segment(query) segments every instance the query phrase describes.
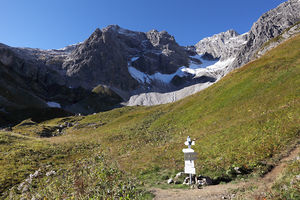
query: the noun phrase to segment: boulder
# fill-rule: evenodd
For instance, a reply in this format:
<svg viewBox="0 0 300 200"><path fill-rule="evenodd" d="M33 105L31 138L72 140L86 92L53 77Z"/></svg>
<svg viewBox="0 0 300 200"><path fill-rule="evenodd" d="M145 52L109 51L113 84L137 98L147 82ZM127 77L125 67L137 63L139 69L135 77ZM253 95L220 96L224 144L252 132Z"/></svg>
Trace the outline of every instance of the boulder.
<svg viewBox="0 0 300 200"><path fill-rule="evenodd" d="M167 180L167 183L170 184L174 183L174 180L171 178Z"/></svg>
<svg viewBox="0 0 300 200"><path fill-rule="evenodd" d="M184 174L183 172L180 172L175 175L175 179L181 178Z"/></svg>
<svg viewBox="0 0 300 200"><path fill-rule="evenodd" d="M184 185L188 185L189 183L189 177L186 177L183 182Z"/></svg>
<svg viewBox="0 0 300 200"><path fill-rule="evenodd" d="M186 177L183 182L183 184L190 185L190 177ZM192 184L191 182L192 185L196 183L196 177L194 174L192 177Z"/></svg>
<svg viewBox="0 0 300 200"><path fill-rule="evenodd" d="M236 174L242 174L242 170L238 167L234 167L234 170Z"/></svg>
<svg viewBox="0 0 300 200"><path fill-rule="evenodd" d="M203 176L201 175L197 177L197 184L203 186L208 185L212 185L213 184L213 180L209 177L207 176Z"/></svg>

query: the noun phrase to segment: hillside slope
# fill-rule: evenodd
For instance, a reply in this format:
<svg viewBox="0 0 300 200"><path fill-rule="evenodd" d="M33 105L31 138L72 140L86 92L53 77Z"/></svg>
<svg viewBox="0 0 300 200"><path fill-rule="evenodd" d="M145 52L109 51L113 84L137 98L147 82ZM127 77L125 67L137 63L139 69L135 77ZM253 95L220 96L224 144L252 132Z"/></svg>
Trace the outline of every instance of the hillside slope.
<svg viewBox="0 0 300 200"><path fill-rule="evenodd" d="M29 173L48 163L55 169L65 167L82 157L90 157L96 149L101 149L104 155L108 155L110 162L117 163L118 168L145 181L145 183L156 183L162 181L162 175L171 175L183 169L183 156L181 151L184 147L183 143L188 135L196 139L195 151L199 153L199 159L196 163L196 169L197 173L210 176L217 180L230 180L236 178L235 174L231 172L232 168L237 166L252 174L264 174L276 161L282 152L289 150L295 142L299 141L300 125L300 34L270 51L259 59L247 64L243 67L234 71L212 86L192 96L175 103L151 107L126 107L84 117L80 116L51 120L39 124L33 123L24 123L13 128L13 133L6 132L1 134L0 148L2 153L0 159L0 185L4 185L2 191L19 182ZM55 137L34 139L41 128L57 126L66 122L72 123L71 127L64 127L63 134ZM20 152L23 137L16 137L16 133L25 135L24 151ZM30 147L30 140L34 140L34 147ZM60 181L59 177L53 180Z"/></svg>
<svg viewBox="0 0 300 200"><path fill-rule="evenodd" d="M251 168L256 166L258 162L272 156L285 148L290 140L299 136L299 86L300 54L299 50L300 42L300 36L297 36L268 53L260 59L248 64L241 69L233 72L215 85L197 94L173 104L149 107L124 108L110 112L87 116L78 123L84 124L95 123L104 125L96 129L85 129L85 137L99 138L100 142L107 148L111 148L111 152L116 156L121 155L121 167L135 169L149 168L149 160L151 165L165 168L181 167L181 160L182 154L180 150L187 135L197 140L195 150L200 153L201 163L200 171L213 171L217 168L220 173L226 171L229 166L235 164L246 165ZM139 160L133 168L130 159ZM80 134L81 130L75 131ZM113 140L114 145L110 145Z"/></svg>

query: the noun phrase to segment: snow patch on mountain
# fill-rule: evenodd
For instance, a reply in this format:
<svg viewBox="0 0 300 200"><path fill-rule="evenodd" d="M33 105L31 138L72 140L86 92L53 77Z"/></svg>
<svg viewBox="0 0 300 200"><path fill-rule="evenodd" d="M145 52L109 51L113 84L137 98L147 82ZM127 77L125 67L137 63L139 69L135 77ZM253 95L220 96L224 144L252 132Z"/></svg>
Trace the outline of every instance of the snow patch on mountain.
<svg viewBox="0 0 300 200"><path fill-rule="evenodd" d="M75 44L69 45L68 46L58 49L56 50L58 51L62 51L67 53L71 53L75 48L84 43L82 42L80 42Z"/></svg>
<svg viewBox="0 0 300 200"><path fill-rule="evenodd" d="M53 102L47 102L48 107L57 108L61 108L61 105L59 103Z"/></svg>
<svg viewBox="0 0 300 200"><path fill-rule="evenodd" d="M130 67L129 65L128 70L131 76L139 82L142 83L146 83L150 84L151 83L151 79L148 77L150 76L142 72L131 66Z"/></svg>
<svg viewBox="0 0 300 200"><path fill-rule="evenodd" d="M184 68L186 67L182 67L172 74L164 74L157 72L155 74L151 75L145 74L147 73L142 72L131 66L130 67L129 65L128 70L131 76L139 82L145 84L145 83L150 84L151 84L151 82L155 80L158 81L168 84L169 84L176 74L177 75L181 77L184 76Z"/></svg>
<svg viewBox="0 0 300 200"><path fill-rule="evenodd" d="M139 57L133 57L132 59L131 57L131 62L133 62L139 59Z"/></svg>
<svg viewBox="0 0 300 200"><path fill-rule="evenodd" d="M136 36L137 32L133 31L131 31L127 29L122 28L117 25L113 27L118 30L116 31L120 34L125 35L131 37L132 37Z"/></svg>
<svg viewBox="0 0 300 200"><path fill-rule="evenodd" d="M189 67L183 66L178 69L175 73L169 74L163 74L159 72L154 73L156 74L150 75L140 71L134 67L133 68L129 62L128 65L128 70L131 76L139 82L143 84L151 84L152 81L159 81L166 84L169 84L175 76L183 77L184 76L192 75L196 77L198 77L202 76L206 73L210 73L213 72L213 74L216 70L220 70L223 69L229 65L234 61L234 58L229 58L225 60L222 61L218 59L219 60L206 60L201 58L202 55L196 55L190 57L195 58L201 60L202 64L196 64L195 62L191 61L190 60L190 65ZM133 57L130 62L133 62L139 58L140 57Z"/></svg>
<svg viewBox="0 0 300 200"><path fill-rule="evenodd" d="M236 58L233 57L229 58L225 60L220 60L214 64L208 67L207 68L207 69L211 70L215 69L213 70L219 69L217 70L222 69L223 69L231 64L232 64L232 63L235 59Z"/></svg>
<svg viewBox="0 0 300 200"><path fill-rule="evenodd" d="M206 64L201 64L197 67L193 66L195 68L188 68L184 66L178 69L175 73L171 74L166 74L156 73L152 75L148 75L144 73L139 71L133 67L129 66L128 69L133 78L143 83L147 82L148 83L154 80L158 80L165 83L169 83L175 75L182 77L186 75L193 75L195 78L203 76L215 77L217 82L224 75L222 71L232 64L235 58L229 58L222 61L221 60L215 61L211 61L211 65ZM206 82L204 83L200 83L186 87L176 91L164 93L155 92L151 92L143 93L131 96L129 100L124 104L128 106L140 105L144 105L146 106L164 104L174 102L178 100L188 96L196 93L208 87L215 82ZM207 67L205 68L200 65L204 65ZM202 55L196 55L197 57Z"/></svg>
<svg viewBox="0 0 300 200"><path fill-rule="evenodd" d="M194 76L199 77L203 75L203 73L208 72L214 72L218 70L221 70L232 64L235 58L234 57L226 59L227 60L206 60L201 58L201 55L197 55L192 57L197 58L201 60L202 64L200 65L193 65L188 68L182 68L181 71L191 74L196 75Z"/></svg>
<svg viewBox="0 0 300 200"><path fill-rule="evenodd" d="M215 63L219 61L219 59L211 60L207 60L202 58L203 55L196 54L195 56L190 56L191 58L195 58L201 61L203 63L201 64L200 65L196 63L191 60L190 63L189 68L194 69L202 68L206 68L210 66L215 64Z"/></svg>

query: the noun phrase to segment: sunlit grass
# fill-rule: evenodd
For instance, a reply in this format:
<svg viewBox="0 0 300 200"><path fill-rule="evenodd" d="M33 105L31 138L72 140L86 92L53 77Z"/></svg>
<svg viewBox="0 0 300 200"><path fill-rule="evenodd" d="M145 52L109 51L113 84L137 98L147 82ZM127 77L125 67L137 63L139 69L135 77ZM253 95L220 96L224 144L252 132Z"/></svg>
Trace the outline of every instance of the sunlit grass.
<svg viewBox="0 0 300 200"><path fill-rule="evenodd" d="M264 56L229 74L216 84L196 94L175 103L151 107L126 107L83 117L72 117L47 121L36 125L36 129L42 126L55 126L68 121L73 123L72 127L66 129L64 135L47 138L38 138L33 134L26 134L34 127L15 127L15 131L32 137L26 138L22 136L13 137L12 133L2 132L0 144L1 151L0 164L1 190L6 189L10 186L21 181L24 177L44 163L50 163L57 168L83 157L92 156L94 149L99 148L106 154L110 156L111 162L116 162L118 168L151 184L163 181L160 176L162 172L172 174L183 170L183 154L181 150L185 147L183 143L188 135L196 140L195 150L199 155L196 164L197 173L211 176L212 178L223 177L234 178L227 172L234 166L243 167L257 174L263 174L269 168L268 164L274 164L280 153L290 148L292 144L299 140L300 134L300 35L272 50Z"/></svg>

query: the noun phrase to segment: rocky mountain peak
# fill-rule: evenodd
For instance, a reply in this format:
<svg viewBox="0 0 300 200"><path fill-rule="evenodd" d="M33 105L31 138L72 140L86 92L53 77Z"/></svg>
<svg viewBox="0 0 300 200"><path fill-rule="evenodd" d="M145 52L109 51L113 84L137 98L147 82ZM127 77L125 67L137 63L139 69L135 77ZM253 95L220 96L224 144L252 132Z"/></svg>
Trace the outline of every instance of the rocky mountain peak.
<svg viewBox="0 0 300 200"><path fill-rule="evenodd" d="M159 32L156 30L152 30L146 33L147 37L153 46L160 46L165 45L171 43L176 43L174 37L170 35L167 31L163 31Z"/></svg>
<svg viewBox="0 0 300 200"><path fill-rule="evenodd" d="M94 43L100 40L102 35L102 32L98 27L90 36L87 40L84 41L85 45L87 43Z"/></svg>
<svg viewBox="0 0 300 200"><path fill-rule="evenodd" d="M253 25L250 31L254 34L256 34L261 31L264 31L266 38L270 38L275 37L280 34L283 30L299 21L300 11L299 13L300 5L300 1L298 0L290 0L281 4L276 8L273 9L268 12L264 13Z"/></svg>
<svg viewBox="0 0 300 200"><path fill-rule="evenodd" d="M230 29L225 32L223 32L223 37L225 37L230 38L235 37L239 35L241 35L235 31L236 30Z"/></svg>
<svg viewBox="0 0 300 200"><path fill-rule="evenodd" d="M189 57L185 49L176 43L175 38L165 31L152 30L146 33L128 30L116 25L111 25L101 30L97 28L86 41L78 46L74 51L69 54L67 59L63 62L63 69L65 69L68 77L68 84L72 87L77 87L79 86L90 89L100 84L103 84L127 93L137 88L138 83L129 72L128 67L132 67L141 72L151 75L156 73L169 74L176 72L182 66L188 66L189 61Z"/></svg>
<svg viewBox="0 0 300 200"><path fill-rule="evenodd" d="M106 33L117 34L120 29L121 29L120 26L116 25L110 25L102 29L102 32Z"/></svg>
<svg viewBox="0 0 300 200"><path fill-rule="evenodd" d="M220 58L223 60L228 58L232 56L238 49L238 48L246 42L247 38L245 35L239 35L235 30L231 29L230 30L216 34L210 37L205 38L201 40L195 45L196 51L199 54L210 54L214 59Z"/></svg>
<svg viewBox="0 0 300 200"><path fill-rule="evenodd" d="M98 28L96 28L92 35L101 35L102 33L102 31Z"/></svg>
<svg viewBox="0 0 300 200"><path fill-rule="evenodd" d="M120 29L120 26L115 24L111 24L113 25L108 25L108 26L103 28L102 30L105 31L113 30L114 31Z"/></svg>
<svg viewBox="0 0 300 200"><path fill-rule="evenodd" d="M236 68L248 62L254 58L256 53L263 44L269 40L280 35L285 30L300 21L300 0L288 0L277 7L267 12L260 17L253 25L248 33L248 37L246 45L243 46L239 52L235 61L232 66L232 68Z"/></svg>

